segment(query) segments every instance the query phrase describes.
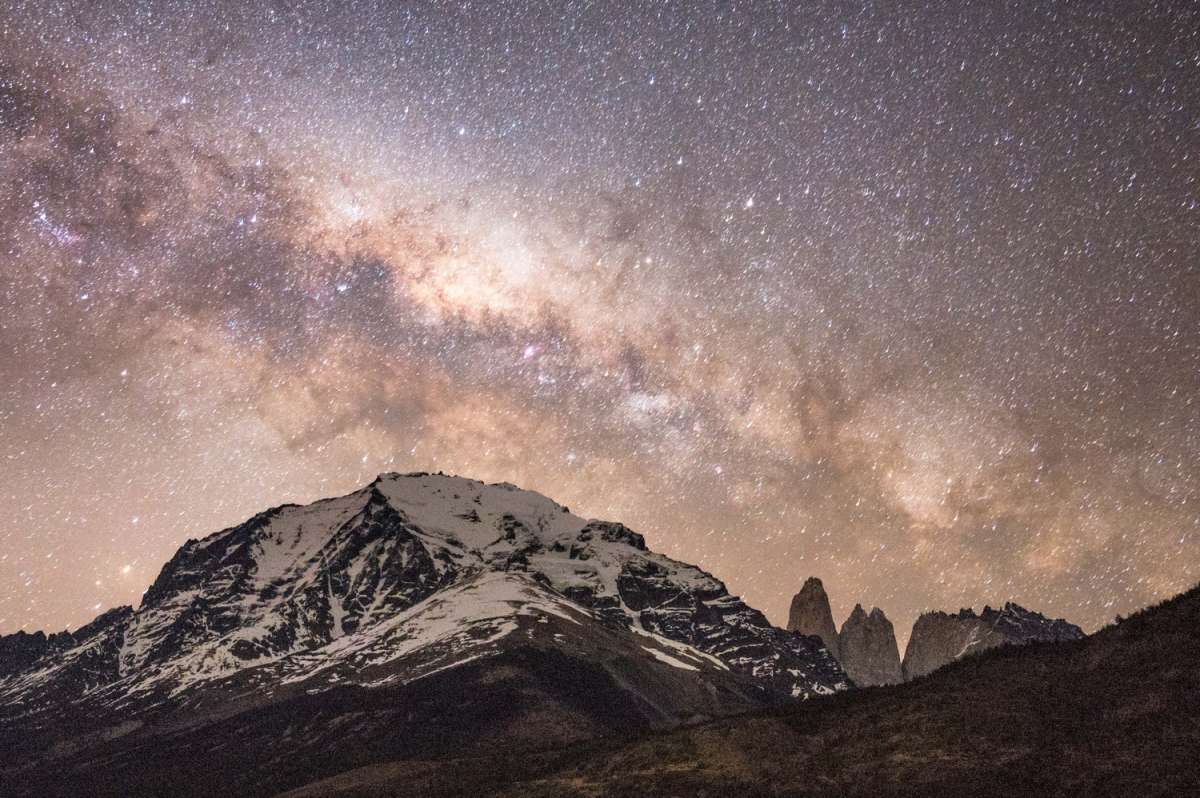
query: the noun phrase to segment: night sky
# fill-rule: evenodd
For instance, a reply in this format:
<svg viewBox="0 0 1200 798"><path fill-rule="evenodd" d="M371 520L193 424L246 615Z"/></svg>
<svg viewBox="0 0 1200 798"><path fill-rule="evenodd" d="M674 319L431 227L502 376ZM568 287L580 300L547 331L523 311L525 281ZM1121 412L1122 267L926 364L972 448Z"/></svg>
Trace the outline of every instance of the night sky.
<svg viewBox="0 0 1200 798"><path fill-rule="evenodd" d="M652 548L709 569L779 624L806 575L824 579L839 623L856 601L886 609L903 641L918 610L1015 601L1092 628L1200 581L1200 4L1125 2L790 3L8 2L0 10L0 630L76 627L111 605L134 603L178 545L278 504L350 492L384 471L439 470L536 489L581 514L622 521L645 534Z"/></svg>

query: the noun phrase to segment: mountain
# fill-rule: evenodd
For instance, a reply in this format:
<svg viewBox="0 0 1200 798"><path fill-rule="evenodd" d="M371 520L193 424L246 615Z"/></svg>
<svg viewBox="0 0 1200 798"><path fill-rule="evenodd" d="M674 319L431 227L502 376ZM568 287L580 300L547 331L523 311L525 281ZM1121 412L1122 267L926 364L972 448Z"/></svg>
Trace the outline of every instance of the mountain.
<svg viewBox="0 0 1200 798"><path fill-rule="evenodd" d="M893 627L882 611L875 607L868 615L859 603L838 632L835 626L828 597L821 579L810 576L792 599L787 627L791 631L820 638L835 657L856 686L862 687L896 683L902 680L900 660Z"/></svg>
<svg viewBox="0 0 1200 798"><path fill-rule="evenodd" d="M787 630L820 638L828 649L835 657L839 656L837 631L834 623L829 600L821 580L815 577L811 577L806 580L801 589L793 598L790 606Z"/></svg>
<svg viewBox="0 0 1200 798"><path fill-rule="evenodd" d="M872 690L848 691L810 701L669 731L589 741L558 749L527 753L520 758L463 757L437 762L394 761L349 771L287 794L287 798L365 798L369 796L440 798L468 794L481 798L659 798L670 796L723 796L810 798L1011 798L1015 796L1088 796L1092 798L1166 798L1200 794L1200 770L1195 767L1200 735L1196 709L1200 701L1200 591L1200 587L1080 640L999 646L956 661L922 679Z"/></svg>
<svg viewBox="0 0 1200 798"><path fill-rule="evenodd" d="M9 794L196 795L221 791L261 796L383 758L543 747L619 731L667 727L846 689L846 675L817 639L779 630L701 569L649 551L642 537L620 524L581 518L537 493L437 474L387 474L357 492L305 506L280 506L204 539L187 541L164 567L137 607L114 609L75 632L0 637L0 779Z"/></svg>
<svg viewBox="0 0 1200 798"><path fill-rule="evenodd" d="M861 604L857 604L843 625L838 638L839 642L840 662L847 674L856 685L861 687L894 684L902 682L902 668L893 626L881 609L873 608L868 615Z"/></svg>
<svg viewBox="0 0 1200 798"><path fill-rule="evenodd" d="M869 614L858 603L838 633L834 624L829 599L821 579L810 576L791 601L787 630L821 639L855 685L861 687L895 684L925 675L967 654L1007 644L1023 644L1036 641L1067 641L1081 638L1084 634L1080 628L1061 619L1052 619L1009 602L999 611L986 606L981 615L965 608L955 615L939 612L924 613L915 623L902 662L900 658L893 626L881 609L873 608Z"/></svg>
<svg viewBox="0 0 1200 798"><path fill-rule="evenodd" d="M933 612L922 614L914 624L905 652L902 668L905 680L920 677L968 654L1007 644L1024 644L1037 641L1067 641L1081 639L1084 635L1080 628L1061 619L1052 619L1009 602L1000 611L987 607L978 615L971 609L962 609L956 614Z"/></svg>

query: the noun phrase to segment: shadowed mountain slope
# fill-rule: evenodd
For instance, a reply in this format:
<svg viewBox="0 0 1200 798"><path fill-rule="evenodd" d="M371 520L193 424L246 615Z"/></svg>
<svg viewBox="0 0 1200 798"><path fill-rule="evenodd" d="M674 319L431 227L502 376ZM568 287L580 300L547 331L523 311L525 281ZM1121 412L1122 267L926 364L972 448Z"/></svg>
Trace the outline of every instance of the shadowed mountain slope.
<svg viewBox="0 0 1200 798"><path fill-rule="evenodd" d="M906 684L838 694L783 709L717 721L629 741L605 740L503 762L483 758L447 764L402 762L348 773L288 796L450 796L460 789L480 796L551 797L728 795L801 797L864 796L960 797L1041 796L1175 796L1200 794L1200 771L1195 764L1200 742L1200 594L1200 587L1081 640L1000 647L963 658L931 675Z"/></svg>

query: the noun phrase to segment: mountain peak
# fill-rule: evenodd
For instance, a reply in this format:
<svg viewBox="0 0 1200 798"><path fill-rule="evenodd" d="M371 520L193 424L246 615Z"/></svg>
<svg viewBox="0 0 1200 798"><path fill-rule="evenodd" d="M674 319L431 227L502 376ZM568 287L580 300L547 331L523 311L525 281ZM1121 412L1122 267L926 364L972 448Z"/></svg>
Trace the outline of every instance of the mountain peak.
<svg viewBox="0 0 1200 798"><path fill-rule="evenodd" d="M820 579L813 576L806 579L801 589L793 598L789 609L788 630L802 634L818 637L833 656L840 659L838 649L838 638L828 597Z"/></svg>
<svg viewBox="0 0 1200 798"><path fill-rule="evenodd" d="M870 686L899 683L902 679L900 658L892 624L878 607L873 607L869 615L860 604L856 604L843 626L839 635L839 649L841 653L841 663L849 676L858 686Z"/></svg>
<svg viewBox="0 0 1200 798"><path fill-rule="evenodd" d="M699 672L720 695L803 697L849 686L840 666L816 641L776 629L708 572L650 551L643 536L620 523L583 519L543 495L512 486L432 473L383 474L355 492L305 505L280 505L202 539L187 541L162 568L137 609L111 611L72 635L0 637L0 702L36 702L49 693L80 702L74 713L132 712L177 701L206 706L262 685L319 692L348 684L401 683L535 641L577 640L580 653L603 637L611 650L647 659L647 667Z"/></svg>

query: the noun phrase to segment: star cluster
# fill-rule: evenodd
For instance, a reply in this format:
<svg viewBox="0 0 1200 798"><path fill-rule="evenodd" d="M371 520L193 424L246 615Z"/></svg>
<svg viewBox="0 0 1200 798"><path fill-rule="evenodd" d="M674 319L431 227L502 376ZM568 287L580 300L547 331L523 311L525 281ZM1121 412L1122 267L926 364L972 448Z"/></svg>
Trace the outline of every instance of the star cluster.
<svg viewBox="0 0 1200 798"><path fill-rule="evenodd" d="M902 638L918 610L1015 600L1092 628L1200 580L1200 9L1191 3L1044 2L893 4L734 2L182 3L17 1L0 10L0 631L80 625L105 607L136 600L177 545L277 504L351 491L383 470L442 470L534 488L585 514L628 522L664 553L705 566L778 622L805 576L822 576L841 618L857 600L886 608Z"/></svg>

